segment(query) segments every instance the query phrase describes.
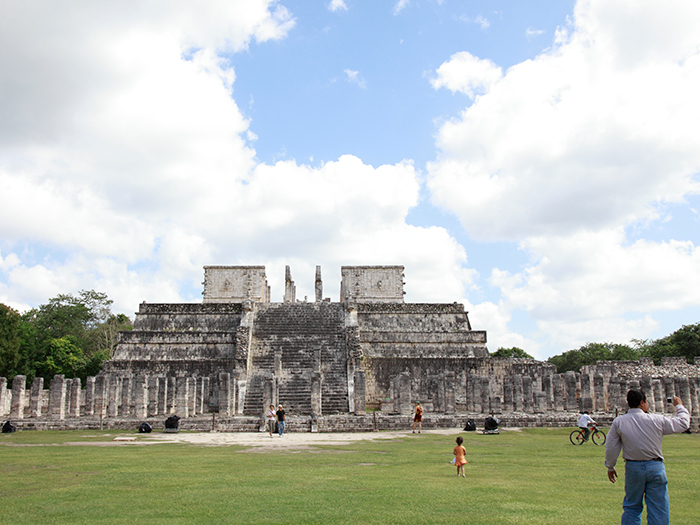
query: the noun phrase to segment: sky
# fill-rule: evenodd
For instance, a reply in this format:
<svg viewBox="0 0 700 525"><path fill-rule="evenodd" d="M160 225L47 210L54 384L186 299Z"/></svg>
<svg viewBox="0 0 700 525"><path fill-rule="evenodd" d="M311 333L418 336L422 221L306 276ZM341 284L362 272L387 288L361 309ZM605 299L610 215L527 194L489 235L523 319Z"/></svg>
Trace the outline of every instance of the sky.
<svg viewBox="0 0 700 525"><path fill-rule="evenodd" d="M540 360L591 343L657 339L700 319L700 22L700 3L694 0L502 0L317 0L271 0L110 2L0 0L0 301L23 312L57 295L95 289L111 297L114 311L133 316L140 302L201 302L204 265L265 265L273 301L283 300L285 266L289 264L299 299L314 297L315 265L323 267L324 295L337 302L342 265L404 265L406 302L463 302L474 330L487 330L489 350L518 346Z"/></svg>

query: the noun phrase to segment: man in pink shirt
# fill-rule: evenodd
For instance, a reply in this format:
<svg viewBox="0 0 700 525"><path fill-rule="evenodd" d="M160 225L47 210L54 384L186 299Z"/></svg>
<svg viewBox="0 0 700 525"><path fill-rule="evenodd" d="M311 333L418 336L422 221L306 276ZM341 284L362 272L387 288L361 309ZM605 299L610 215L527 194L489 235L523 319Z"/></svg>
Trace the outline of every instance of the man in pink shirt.
<svg viewBox="0 0 700 525"><path fill-rule="evenodd" d="M663 461L662 448L663 435L683 432L689 427L690 417L688 410L683 407L681 399L675 395L671 398L676 409L676 416L671 418L658 414L647 414L649 405L643 392L636 390L629 390L627 400L630 409L627 414L617 417L612 423L606 442L605 465L608 469L609 480L614 483L617 477L615 466L621 449L625 460L625 496L623 503L622 525L640 525L643 506L643 500L647 503L647 525L668 525L670 521L669 499L666 473Z"/></svg>

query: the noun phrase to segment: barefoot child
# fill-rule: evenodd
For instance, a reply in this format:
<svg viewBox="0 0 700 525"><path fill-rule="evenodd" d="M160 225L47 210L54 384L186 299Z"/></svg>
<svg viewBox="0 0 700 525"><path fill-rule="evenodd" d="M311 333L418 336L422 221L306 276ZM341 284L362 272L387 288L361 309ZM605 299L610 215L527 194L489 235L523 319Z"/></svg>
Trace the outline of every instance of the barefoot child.
<svg viewBox="0 0 700 525"><path fill-rule="evenodd" d="M460 435L456 440L457 446L454 448L453 453L456 457L455 460L455 464L457 467L457 476L460 476L460 471L462 477L465 477L464 469L464 465L468 464L466 458L465 460L466 450L463 445L462 447L463 439Z"/></svg>

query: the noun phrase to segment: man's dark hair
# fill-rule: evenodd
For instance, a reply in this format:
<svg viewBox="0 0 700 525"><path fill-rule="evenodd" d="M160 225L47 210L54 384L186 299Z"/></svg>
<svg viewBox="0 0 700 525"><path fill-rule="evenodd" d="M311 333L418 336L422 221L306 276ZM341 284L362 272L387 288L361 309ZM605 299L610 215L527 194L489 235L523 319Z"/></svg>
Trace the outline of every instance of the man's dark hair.
<svg viewBox="0 0 700 525"><path fill-rule="evenodd" d="M627 402L630 408L639 408L641 402L646 400L646 395L642 391L638 390L630 390L627 395Z"/></svg>

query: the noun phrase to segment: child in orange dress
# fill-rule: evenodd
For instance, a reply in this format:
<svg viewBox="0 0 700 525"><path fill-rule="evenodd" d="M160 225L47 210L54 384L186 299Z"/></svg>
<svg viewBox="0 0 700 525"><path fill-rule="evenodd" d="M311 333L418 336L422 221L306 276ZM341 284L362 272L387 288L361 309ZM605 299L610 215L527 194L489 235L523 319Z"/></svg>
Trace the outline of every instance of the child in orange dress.
<svg viewBox="0 0 700 525"><path fill-rule="evenodd" d="M462 477L465 477L464 466L468 463L466 459L465 460L466 450L463 445L462 447L463 439L460 435L456 440L457 446L454 448L453 453L456 457L455 462L456 467L457 465L457 476L460 476L460 471Z"/></svg>

